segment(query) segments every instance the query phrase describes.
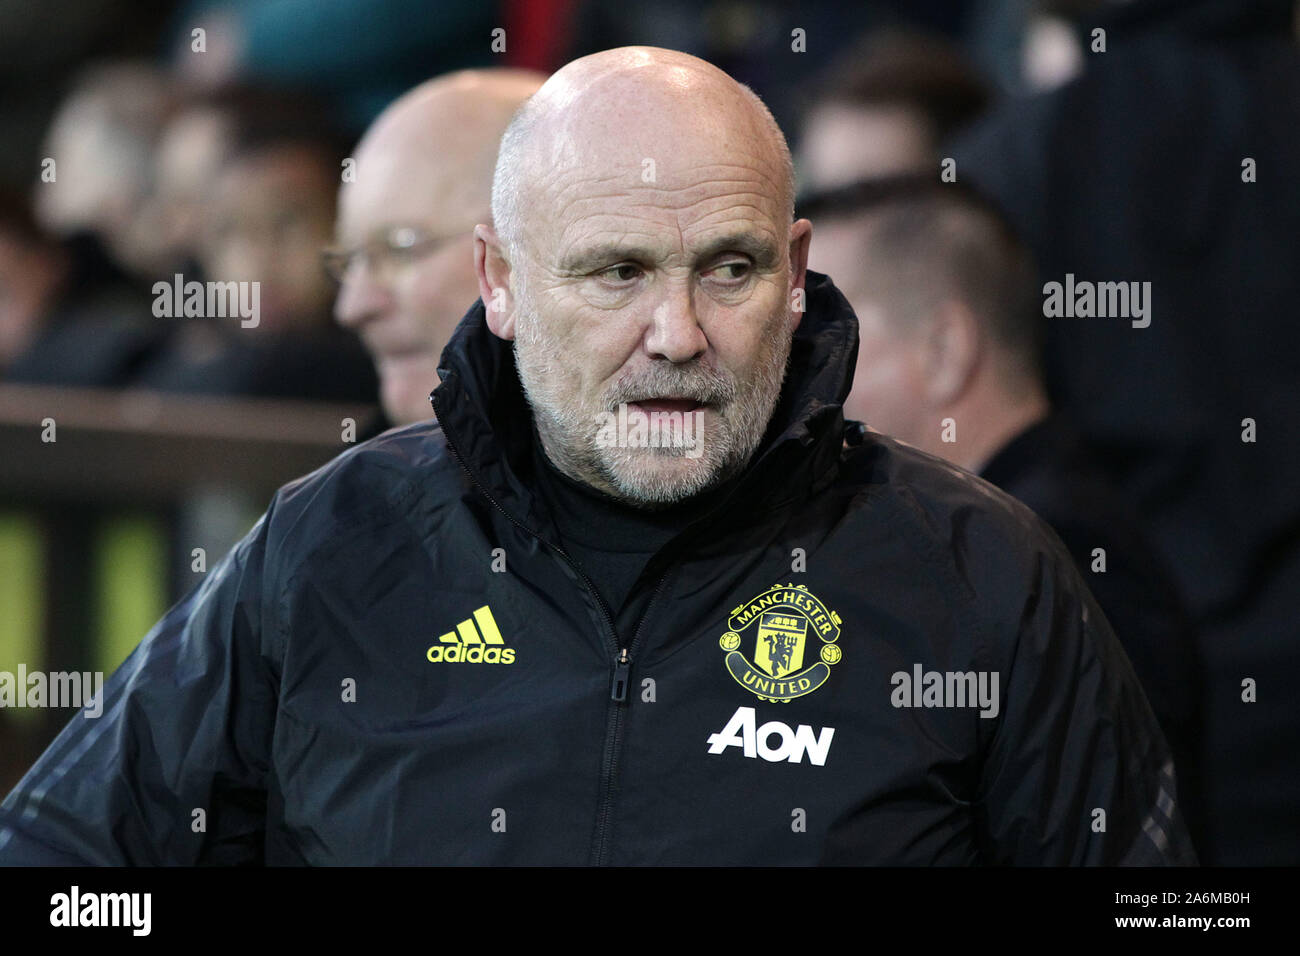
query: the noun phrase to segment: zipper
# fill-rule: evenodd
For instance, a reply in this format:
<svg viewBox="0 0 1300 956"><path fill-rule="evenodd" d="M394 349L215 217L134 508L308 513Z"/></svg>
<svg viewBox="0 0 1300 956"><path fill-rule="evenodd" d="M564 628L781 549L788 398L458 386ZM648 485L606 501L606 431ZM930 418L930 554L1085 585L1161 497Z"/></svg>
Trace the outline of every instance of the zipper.
<svg viewBox="0 0 1300 956"><path fill-rule="evenodd" d="M611 690L611 699L617 702L625 701L626 696L630 663L627 649L623 648L620 653L620 657L615 661L615 670Z"/></svg>
<svg viewBox="0 0 1300 956"><path fill-rule="evenodd" d="M614 801L614 789L621 749L626 708L625 704L633 652L638 650L642 626L652 613L659 594L670 573L671 568L660 575L644 612L635 627L630 645L622 649L615 663L615 672L611 690L612 705L609 710L606 732L606 742L601 771L601 792L590 862L596 866L606 865L610 840L610 824Z"/></svg>
<svg viewBox="0 0 1300 956"><path fill-rule="evenodd" d="M607 722L606 742L601 774L601 798L598 811L591 861L594 866L605 866L609 847L610 820L614 801L614 786L618 757L621 750L626 695L633 655L639 650L642 627L653 611L660 593L672 570L670 566L660 575L644 612L636 624L629 646L621 650L615 660L615 672L611 687L612 705ZM734 489L724 500L717 503L702 517L693 522L675 541L678 550L693 530L698 529L726 508L735 496Z"/></svg>
<svg viewBox="0 0 1300 956"><path fill-rule="evenodd" d="M621 743L623 719L632 660L629 647L620 647L611 611L603 598L583 569L563 549L520 521L497 501L479 480L473 469L468 466L445 424L441 424L444 437L453 455L480 493L504 516L514 525L560 555L580 579L600 609L606 626L607 644L614 652L610 699L607 709L605 743L600 774L601 799L597 811L597 823L593 840L592 859L598 866L602 863L607 851L609 820L612 810L614 782L618 751ZM648 615L667 575L665 571L657 584L645 613L637 623L630 648L636 649L642 623ZM435 401L434 407L440 423L444 419Z"/></svg>

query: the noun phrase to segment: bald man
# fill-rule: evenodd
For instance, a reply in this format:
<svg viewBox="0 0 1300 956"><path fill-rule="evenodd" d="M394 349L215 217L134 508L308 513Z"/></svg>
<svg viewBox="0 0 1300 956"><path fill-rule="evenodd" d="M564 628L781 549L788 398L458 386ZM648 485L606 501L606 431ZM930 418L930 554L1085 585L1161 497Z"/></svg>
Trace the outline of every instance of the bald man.
<svg viewBox="0 0 1300 956"><path fill-rule="evenodd" d="M515 110L546 80L543 74L513 69L464 70L426 82L400 97L378 117L354 151L355 169L340 188L336 248L327 251L326 262L340 285L334 311L338 323L357 332L376 364L384 413L391 424L407 424L431 418L429 394L438 383L437 362L457 322L478 295L473 262L474 225L490 221L490 190L499 140Z"/></svg>
<svg viewBox="0 0 1300 956"><path fill-rule="evenodd" d="M790 152L762 102L715 67L682 53L634 46L585 57L561 69L522 108L503 137L492 190L493 222L474 228L479 295L444 352L433 402L438 420L388 432L279 492L258 527L165 619L106 685L102 724L76 719L0 809L0 862L685 864L864 863L1190 863L1169 751L1123 653L1062 548L1028 510L968 474L880 437L843 450L843 415L857 344L854 313L825 277L805 270L812 225L794 218ZM190 808L207 807L205 832L190 831Z"/></svg>

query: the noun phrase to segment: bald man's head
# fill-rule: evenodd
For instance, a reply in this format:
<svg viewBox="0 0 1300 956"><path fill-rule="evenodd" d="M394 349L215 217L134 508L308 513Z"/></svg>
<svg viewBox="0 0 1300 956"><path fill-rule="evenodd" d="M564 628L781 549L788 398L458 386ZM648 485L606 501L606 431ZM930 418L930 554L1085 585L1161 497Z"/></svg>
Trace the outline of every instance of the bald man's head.
<svg viewBox="0 0 1300 956"><path fill-rule="evenodd" d="M509 245L519 241L521 211L531 201L530 192L539 171L550 173L587 160L575 144L600 140L607 134L615 138L613 144L644 176L657 169L646 164L665 153L666 142L657 135L666 126L682 127L684 119L701 120L700 132L727 130L743 144L744 151L765 160L792 222L794 216L795 172L787 141L770 111L754 91L702 59L676 51L647 47L625 47L583 57L558 70L516 113L502 137L492 185L492 213L497 233Z"/></svg>
<svg viewBox="0 0 1300 956"><path fill-rule="evenodd" d="M541 86L545 76L524 70L466 70L428 81L400 97L377 118L354 151L355 174L341 187L336 235L341 251L367 249L365 256L353 256L342 277L335 313L340 323L356 330L376 361L385 413L396 423L428 419L432 414L427 395L438 384L437 368L440 355L456 324L478 294L473 265L472 228L490 218L491 182L501 134L521 104Z"/></svg>
<svg viewBox="0 0 1300 956"><path fill-rule="evenodd" d="M793 221L793 173L786 141L766 108L751 91L703 60L674 51L634 46L584 57L559 70L515 117L503 139L493 185L494 226L476 229L476 265L492 332L514 342L516 363L545 451L556 466L577 480L641 507L659 507L714 487L742 469L759 443L776 403L799 314L811 225ZM640 416L687 416L677 434L692 441L646 447L612 441L605 427L615 414L624 422Z"/></svg>
<svg viewBox="0 0 1300 956"><path fill-rule="evenodd" d="M520 105L542 85L544 76L530 71L504 70L466 70L428 81L398 98L374 122L355 150L356 168L355 198L398 209L410 206L422 212L434 212L447 223L475 225L488 213L493 171L502 134ZM340 224L345 230L349 224L346 208Z"/></svg>

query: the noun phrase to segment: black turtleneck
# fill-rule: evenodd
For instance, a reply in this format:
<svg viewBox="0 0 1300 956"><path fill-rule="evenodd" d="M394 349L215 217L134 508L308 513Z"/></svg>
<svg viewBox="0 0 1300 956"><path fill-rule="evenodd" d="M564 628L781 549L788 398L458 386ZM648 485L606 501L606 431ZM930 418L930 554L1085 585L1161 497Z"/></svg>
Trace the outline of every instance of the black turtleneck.
<svg viewBox="0 0 1300 956"><path fill-rule="evenodd" d="M545 454L534 429L533 452L534 487L554 521L563 548L587 574L617 619L649 559L688 524L707 513L726 494L726 484L685 501L660 509L644 509L628 505L560 472ZM649 594L642 592L638 600L648 601Z"/></svg>

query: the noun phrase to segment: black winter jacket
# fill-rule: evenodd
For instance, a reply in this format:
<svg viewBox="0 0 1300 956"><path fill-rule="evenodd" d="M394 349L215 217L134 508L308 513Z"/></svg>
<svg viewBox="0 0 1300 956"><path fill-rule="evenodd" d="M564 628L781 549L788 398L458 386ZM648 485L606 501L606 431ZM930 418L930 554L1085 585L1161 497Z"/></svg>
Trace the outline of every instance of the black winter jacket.
<svg viewBox="0 0 1300 956"><path fill-rule="evenodd" d="M857 350L856 317L828 279L810 272L807 311L795 337L789 375L763 445L722 502L656 553L636 586L651 593L640 621L614 615L556 541L551 522L522 480L532 428L509 345L487 331L481 302L468 313L446 351L434 403L440 421L388 431L280 490L255 528L150 634L106 684L102 718L75 717L0 809L0 863L535 864L1046 864L1195 862L1181 819L1169 751L1129 663L1059 542L1029 510L972 475L876 435L844 450L842 408Z"/></svg>

